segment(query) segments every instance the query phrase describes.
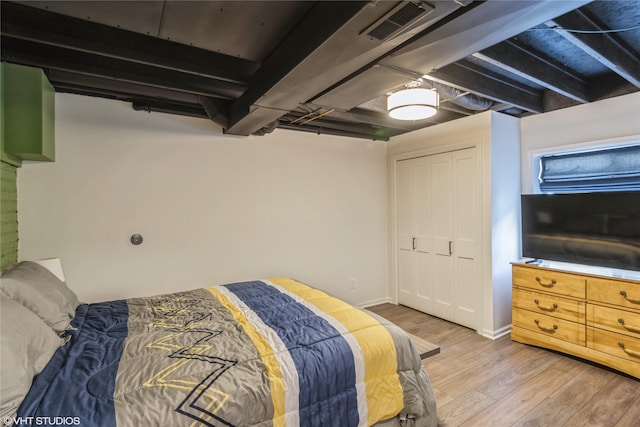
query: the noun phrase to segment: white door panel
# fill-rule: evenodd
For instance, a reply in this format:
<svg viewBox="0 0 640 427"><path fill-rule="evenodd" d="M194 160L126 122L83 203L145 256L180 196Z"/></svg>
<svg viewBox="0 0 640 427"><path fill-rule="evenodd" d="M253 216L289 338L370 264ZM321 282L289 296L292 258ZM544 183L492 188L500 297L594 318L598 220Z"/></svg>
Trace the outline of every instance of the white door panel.
<svg viewBox="0 0 640 427"><path fill-rule="evenodd" d="M422 253L428 253L432 252L432 239L428 236L417 236L415 239L415 250Z"/></svg>
<svg viewBox="0 0 640 427"><path fill-rule="evenodd" d="M418 299L422 311L429 312L432 310L433 298L434 293L432 276L433 274L433 257L427 253L418 253L416 258L418 270L417 271L417 301Z"/></svg>
<svg viewBox="0 0 640 427"><path fill-rule="evenodd" d="M437 237L433 239L433 252L437 255L443 256L447 256L447 257L451 256L450 247L452 250L452 246L450 238L441 238Z"/></svg>
<svg viewBox="0 0 640 427"><path fill-rule="evenodd" d="M455 244L455 253L456 257L461 258L474 259L476 256L476 247L477 245L475 240L461 239L456 239Z"/></svg>
<svg viewBox="0 0 640 427"><path fill-rule="evenodd" d="M476 161L475 149L471 148L452 153L454 166L455 218L454 262L455 276L455 321L460 324L474 328L478 323L478 301L480 289L480 279L477 269L477 254L478 248L476 235L480 212L478 207Z"/></svg>
<svg viewBox="0 0 640 427"><path fill-rule="evenodd" d="M413 249L413 238L412 234L398 234L398 243L399 249L404 250L412 251Z"/></svg>
<svg viewBox="0 0 640 427"><path fill-rule="evenodd" d="M478 290L480 281L476 271L476 262L473 260L459 259L457 269L458 287L459 291L456 300L455 322L468 327L475 328L477 324L478 296Z"/></svg>
<svg viewBox="0 0 640 427"><path fill-rule="evenodd" d="M412 257L413 257L412 251L400 250L398 256L398 268L399 272L398 289L398 293L399 303L410 306L411 302L415 299L414 295L416 294L415 283L416 283L415 276L415 270L413 267Z"/></svg>
<svg viewBox="0 0 640 427"><path fill-rule="evenodd" d="M452 258L435 255L434 258L434 290L435 296L433 306L433 314L444 319L454 321L454 309L453 302L454 290L452 284L453 271L452 266Z"/></svg>

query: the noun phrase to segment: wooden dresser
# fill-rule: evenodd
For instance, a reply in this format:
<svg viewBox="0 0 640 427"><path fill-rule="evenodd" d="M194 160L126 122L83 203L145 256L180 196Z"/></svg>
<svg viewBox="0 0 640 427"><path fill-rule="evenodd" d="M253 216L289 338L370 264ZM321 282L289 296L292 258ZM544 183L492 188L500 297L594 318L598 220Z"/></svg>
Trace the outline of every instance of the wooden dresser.
<svg viewBox="0 0 640 427"><path fill-rule="evenodd" d="M593 361L636 377L640 379L640 280L620 278L520 263L513 263L512 268L513 295L512 300L512 340L551 349Z"/></svg>

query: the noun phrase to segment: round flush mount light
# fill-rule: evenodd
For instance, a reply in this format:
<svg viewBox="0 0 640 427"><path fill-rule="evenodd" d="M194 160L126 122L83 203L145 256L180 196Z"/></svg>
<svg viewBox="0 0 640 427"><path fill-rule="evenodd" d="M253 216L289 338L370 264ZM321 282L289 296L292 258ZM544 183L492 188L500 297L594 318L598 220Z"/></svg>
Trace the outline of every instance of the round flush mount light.
<svg viewBox="0 0 640 427"><path fill-rule="evenodd" d="M436 114L439 103L439 95L435 89L415 88L407 88L390 94L387 98L387 108L390 117L400 120L419 120L431 117Z"/></svg>

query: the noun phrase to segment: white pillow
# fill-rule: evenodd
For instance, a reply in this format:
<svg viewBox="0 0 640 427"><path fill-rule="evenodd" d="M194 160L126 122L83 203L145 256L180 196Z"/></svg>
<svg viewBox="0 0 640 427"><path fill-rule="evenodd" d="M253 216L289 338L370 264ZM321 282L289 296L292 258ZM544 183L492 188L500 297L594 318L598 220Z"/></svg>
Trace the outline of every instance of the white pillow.
<svg viewBox="0 0 640 427"><path fill-rule="evenodd" d="M75 315L75 311L79 304L77 296L56 276L43 266L34 262L24 261L2 273L0 281L0 287L8 297L20 303L37 315L47 324L59 333L66 330Z"/></svg>
<svg viewBox="0 0 640 427"><path fill-rule="evenodd" d="M37 260L36 263L41 265L46 268L54 274L61 282L66 282L60 258L48 258L50 259Z"/></svg>
<svg viewBox="0 0 640 427"><path fill-rule="evenodd" d="M19 303L0 292L0 356L2 360L0 374L0 419L8 419L5 417L15 417L19 406L28 392L35 376L42 371L57 349L64 341L46 324L35 314Z"/></svg>

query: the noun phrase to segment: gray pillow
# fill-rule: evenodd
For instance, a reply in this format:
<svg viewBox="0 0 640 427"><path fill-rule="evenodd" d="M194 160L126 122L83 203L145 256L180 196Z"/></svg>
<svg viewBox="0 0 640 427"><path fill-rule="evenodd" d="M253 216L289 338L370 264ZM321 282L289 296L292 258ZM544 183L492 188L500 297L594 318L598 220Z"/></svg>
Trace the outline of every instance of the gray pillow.
<svg viewBox="0 0 640 427"><path fill-rule="evenodd" d="M34 262L23 261L11 269L2 273L0 280L0 288L12 299L20 303L37 315L48 325L58 332L64 331L69 325L75 314L75 310L79 304L77 296L62 281L46 268Z"/></svg>
<svg viewBox="0 0 640 427"><path fill-rule="evenodd" d="M0 292L0 323L1 327L0 336L1 377L0 392L0 419L4 420L8 417L15 417L18 408L31 386L34 377L42 371L57 349L63 342L50 327L43 322L38 316L19 303L9 298Z"/></svg>

